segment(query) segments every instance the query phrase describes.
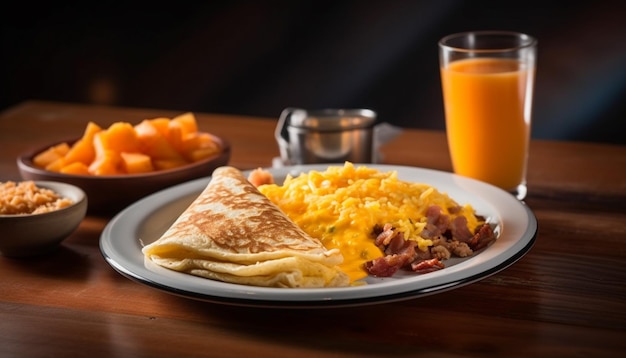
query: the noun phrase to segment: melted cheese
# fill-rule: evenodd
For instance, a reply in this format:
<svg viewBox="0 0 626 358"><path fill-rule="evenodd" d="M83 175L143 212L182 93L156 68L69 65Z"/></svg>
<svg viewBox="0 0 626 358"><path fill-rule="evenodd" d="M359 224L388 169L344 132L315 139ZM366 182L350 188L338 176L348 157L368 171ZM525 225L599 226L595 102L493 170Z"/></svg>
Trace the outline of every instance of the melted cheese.
<svg viewBox="0 0 626 358"><path fill-rule="evenodd" d="M342 166L331 166L325 172L313 171L294 177L288 176L282 185L272 184L259 186L259 190L282 209L286 214L308 234L321 240L327 249L338 248L344 257L344 262L340 267L354 281L367 276L367 272L362 268L365 262L380 257L383 253L374 243L373 227L390 223L408 239L417 241L419 248L425 250L434 243L430 240L424 239L419 235L426 224L425 212L430 205L439 205L445 214L455 216L462 215L467 217L469 230L473 232L479 223L471 206L463 206L461 210L452 214L447 210L460 206L445 194L426 184L414 183L399 180L395 171L383 172L364 166L355 167L352 163L347 162Z"/></svg>

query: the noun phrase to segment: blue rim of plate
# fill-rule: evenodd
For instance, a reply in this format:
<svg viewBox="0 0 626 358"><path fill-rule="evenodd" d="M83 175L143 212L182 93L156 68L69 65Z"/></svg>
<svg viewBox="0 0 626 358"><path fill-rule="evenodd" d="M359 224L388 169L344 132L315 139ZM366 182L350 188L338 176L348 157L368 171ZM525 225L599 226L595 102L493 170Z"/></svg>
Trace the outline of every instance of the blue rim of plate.
<svg viewBox="0 0 626 358"><path fill-rule="evenodd" d="M495 243L468 258L447 260L445 269L422 275L411 273L397 275L392 278L367 278L368 284L353 287L311 289L293 289L258 287L220 282L169 270L146 263L141 250L142 246L157 239L209 182L210 177L193 180L152 194L132 204L118 214L107 224L100 237L100 250L106 262L122 275L134 281L178 296L214 303L244 306L290 308L326 308L378 304L404 300L440 293L479 281L509 267L525 255L533 246L538 228L537 221L531 209L507 192L492 185L446 172L415 167L373 164L363 164L382 171L397 171L399 179L428 184L447 194L460 204L470 203L476 210L477 214L485 216L495 224L499 236ZM295 175L312 170L324 171L328 166L344 164L325 164L321 165L304 165L281 168L267 168L279 182L288 174Z"/></svg>

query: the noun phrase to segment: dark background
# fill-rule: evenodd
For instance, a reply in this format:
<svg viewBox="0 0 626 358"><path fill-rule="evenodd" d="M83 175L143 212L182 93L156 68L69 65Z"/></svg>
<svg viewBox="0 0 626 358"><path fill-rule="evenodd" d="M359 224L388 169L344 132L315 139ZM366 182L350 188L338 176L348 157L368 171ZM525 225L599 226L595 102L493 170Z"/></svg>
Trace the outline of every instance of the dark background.
<svg viewBox="0 0 626 358"><path fill-rule="evenodd" d="M626 144L626 135L621 128L626 116L626 1L553 2L549 1L470 1L448 0L426 1L295 1L252 1L136 2L16 3L11 11L3 11L0 110L28 99L53 100L186 111L242 114L277 118L283 108L293 106L311 109L328 108L370 108L378 111L379 119L399 126L433 129L444 129L443 109L438 67L437 40L452 32L493 29L525 32L538 38L539 49L532 136L538 139L562 139Z"/></svg>

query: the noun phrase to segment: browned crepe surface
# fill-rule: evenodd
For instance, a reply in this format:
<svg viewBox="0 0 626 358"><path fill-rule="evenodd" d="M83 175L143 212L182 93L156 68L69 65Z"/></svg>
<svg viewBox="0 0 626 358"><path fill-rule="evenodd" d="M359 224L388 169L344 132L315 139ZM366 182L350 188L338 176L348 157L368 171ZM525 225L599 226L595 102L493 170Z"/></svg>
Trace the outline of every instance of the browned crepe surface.
<svg viewBox="0 0 626 358"><path fill-rule="evenodd" d="M157 241L144 247L143 251L147 258L158 265L171 269L195 275L227 282L265 286L288 287L318 287L343 286L348 284L348 277L335 266L344 260L338 250L326 250L320 241L307 235L275 205L248 182L240 171L232 167L222 167L216 169L208 186Z"/></svg>

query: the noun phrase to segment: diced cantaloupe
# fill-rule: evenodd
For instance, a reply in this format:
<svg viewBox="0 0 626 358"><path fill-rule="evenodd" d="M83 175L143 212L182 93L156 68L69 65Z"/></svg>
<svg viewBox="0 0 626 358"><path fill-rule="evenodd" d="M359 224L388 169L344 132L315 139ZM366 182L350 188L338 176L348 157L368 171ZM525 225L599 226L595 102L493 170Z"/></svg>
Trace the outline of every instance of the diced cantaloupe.
<svg viewBox="0 0 626 358"><path fill-rule="evenodd" d="M220 147L208 133L193 133L188 135L183 138L182 149L180 150L184 153L190 153L194 150L198 149L211 148L217 152L220 150Z"/></svg>
<svg viewBox="0 0 626 358"><path fill-rule="evenodd" d="M82 137L76 142L72 146L69 151L65 156L65 165L69 165L78 162L88 165L95 159L95 151L93 143L94 135L102 130L102 128L93 122L89 122Z"/></svg>
<svg viewBox="0 0 626 358"><path fill-rule="evenodd" d="M139 151L140 143L137 133L131 124L124 122L115 122L107 130L100 133L104 133L101 138L104 149L119 152L117 153L126 152L135 152Z"/></svg>
<svg viewBox="0 0 626 358"><path fill-rule="evenodd" d="M70 147L66 142L49 148L36 155L33 159L35 165L48 170L71 174L90 175L117 175L127 173L144 173L149 171L170 169L204 159L221 151L220 145L207 133L198 132L198 124L193 113L187 112L171 119L163 117L145 120L134 126L126 122L115 122L105 130L93 122L88 122L82 137Z"/></svg>
<svg viewBox="0 0 626 358"><path fill-rule="evenodd" d="M183 135L186 135L190 133L194 133L198 132L198 127L196 119L194 114L190 112L187 112L172 118L171 122L177 123L181 126L183 131Z"/></svg>
<svg viewBox="0 0 626 358"><path fill-rule="evenodd" d="M184 137L182 125L178 123L170 120L169 125L168 137L168 141L174 148L174 149L180 153L183 153L183 139Z"/></svg>
<svg viewBox="0 0 626 358"><path fill-rule="evenodd" d="M65 157L65 162L67 166L76 162L82 163L86 165L91 163L95 158L95 151L93 143L93 138L89 139L82 138L73 144L69 152Z"/></svg>
<svg viewBox="0 0 626 358"><path fill-rule="evenodd" d="M101 131L102 129L99 125L91 121L87 123L87 125L82 138L88 139L92 139L95 134L96 133Z"/></svg>
<svg viewBox="0 0 626 358"><path fill-rule="evenodd" d="M201 148L193 150L186 156L188 157L190 161L195 162L202 160L214 155L218 152L215 148Z"/></svg>
<svg viewBox="0 0 626 358"><path fill-rule="evenodd" d="M56 160L65 156L70 148L68 144L64 142L53 146L36 155L33 159L33 163L37 166L44 168Z"/></svg>
<svg viewBox="0 0 626 358"><path fill-rule="evenodd" d="M112 151L105 151L102 155L98 155L94 161L89 165L88 170L92 175L114 175L125 174L120 170L121 158L120 153Z"/></svg>
<svg viewBox="0 0 626 358"><path fill-rule="evenodd" d="M182 166L183 165L188 164L188 162L183 159L178 160L174 159L157 159L153 161L155 169L158 170L167 170Z"/></svg>
<svg viewBox="0 0 626 358"><path fill-rule="evenodd" d="M154 171L151 158L147 155L142 153L135 153L121 152L122 165L126 173L130 174L145 173L149 172Z"/></svg>
<svg viewBox="0 0 626 358"><path fill-rule="evenodd" d="M149 119L148 122L162 135L167 138L169 135L169 125L170 119L165 117L157 117L159 118Z"/></svg>
<svg viewBox="0 0 626 358"><path fill-rule="evenodd" d="M121 161L120 153L114 150L107 149L109 144L106 131L102 131L94 134L94 141L95 159L88 167L89 172L95 175L114 175L121 174L121 170L119 168Z"/></svg>
<svg viewBox="0 0 626 358"><path fill-rule="evenodd" d="M63 157L59 157L59 158L48 164L45 168L46 170L59 172L66 164L65 163L65 158Z"/></svg>
<svg viewBox="0 0 626 358"><path fill-rule="evenodd" d="M167 160L184 161L183 157L168 141L149 120L145 120L134 127L140 142L140 151L150 156L154 160Z"/></svg>
<svg viewBox="0 0 626 358"><path fill-rule="evenodd" d="M59 171L60 172L65 174L80 175L90 175L90 173L87 165L81 162L75 162L70 164L69 164L62 167Z"/></svg>

